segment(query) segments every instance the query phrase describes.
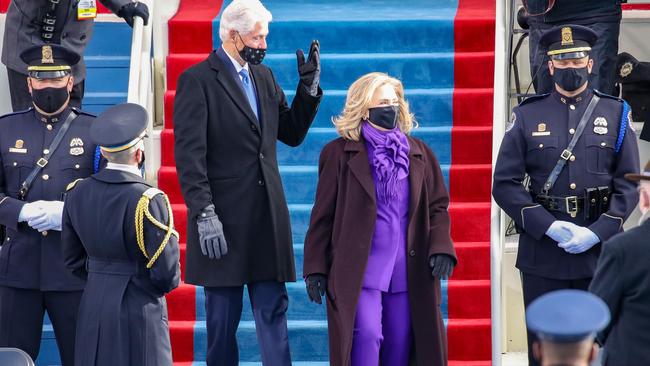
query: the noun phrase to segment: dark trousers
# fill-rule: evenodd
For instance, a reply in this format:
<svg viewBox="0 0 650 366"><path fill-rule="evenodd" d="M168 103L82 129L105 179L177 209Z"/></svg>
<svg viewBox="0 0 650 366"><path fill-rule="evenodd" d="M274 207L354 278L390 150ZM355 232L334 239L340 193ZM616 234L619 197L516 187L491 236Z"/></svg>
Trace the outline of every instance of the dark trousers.
<svg viewBox="0 0 650 366"><path fill-rule="evenodd" d="M592 278L569 280L563 280L551 279L524 273L522 273L522 283L524 302L525 308L537 298L549 292L564 289L572 289L587 290ZM537 339L536 336L527 330L529 366L538 366L541 364L533 358L532 345Z"/></svg>
<svg viewBox="0 0 650 366"><path fill-rule="evenodd" d="M10 287L0 286L0 347L15 347L27 352L34 360L38 357L41 339L44 315L46 309L52 323L63 366L72 366L74 362L74 349L77 315L82 293L82 291L75 291L65 292L51 291L43 292L38 290L22 289Z"/></svg>
<svg viewBox="0 0 650 366"><path fill-rule="evenodd" d="M12 106L12 110L15 112L27 109L33 106L27 83L27 75L21 73L11 69L7 69L9 86ZM84 93L84 89L85 81L82 81L74 85L71 93L69 106L80 108Z"/></svg>
<svg viewBox="0 0 650 366"><path fill-rule="evenodd" d="M286 314L288 306L288 297L285 284L273 281L252 283L247 285L256 328L256 332L262 359L263 366L284 366L291 365L289 346ZM243 285L234 287L205 287L208 349L207 354L207 366L236 366L240 363L236 333L241 317L243 302Z"/></svg>
<svg viewBox="0 0 650 366"><path fill-rule="evenodd" d="M590 88L595 89L607 94L612 94L614 88L620 26L620 19L619 21L591 23L584 25L595 31L598 35L598 39L590 52L590 56L594 61L592 72L589 79L589 84ZM554 27L555 25L547 24L542 22L531 20L529 23L529 44L530 50L529 54L531 70L531 74L535 88L537 94L549 93L553 90L554 84L547 65L550 57L546 55L547 50L539 47L539 40L545 31Z"/></svg>

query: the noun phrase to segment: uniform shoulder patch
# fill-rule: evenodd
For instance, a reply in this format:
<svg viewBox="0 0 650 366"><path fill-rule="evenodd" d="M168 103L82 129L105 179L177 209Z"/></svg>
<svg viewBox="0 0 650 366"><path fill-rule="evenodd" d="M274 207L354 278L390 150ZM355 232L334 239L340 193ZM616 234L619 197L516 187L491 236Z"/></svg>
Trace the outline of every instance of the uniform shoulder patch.
<svg viewBox="0 0 650 366"><path fill-rule="evenodd" d="M520 103L519 102L519 106L522 106L530 103L536 101L541 100L545 98L550 95L550 93L547 93L543 94L539 94L528 97L525 99Z"/></svg>
<svg viewBox="0 0 650 366"><path fill-rule="evenodd" d="M517 117L516 113L513 111L511 115L511 117L506 127L506 133L511 131L515 124Z"/></svg>
<svg viewBox="0 0 650 366"><path fill-rule="evenodd" d="M157 188L152 187L150 188L149 188L141 195L150 199L154 199L152 198L159 194L165 195L165 193L161 190Z"/></svg>
<svg viewBox="0 0 650 366"><path fill-rule="evenodd" d="M615 100L622 103L624 100L615 96L603 93L597 90L593 90L594 94L598 95L599 97L604 98Z"/></svg>
<svg viewBox="0 0 650 366"><path fill-rule="evenodd" d="M76 186L78 182L84 180L80 178L81 179L77 179L68 184L66 188L66 192L72 190Z"/></svg>

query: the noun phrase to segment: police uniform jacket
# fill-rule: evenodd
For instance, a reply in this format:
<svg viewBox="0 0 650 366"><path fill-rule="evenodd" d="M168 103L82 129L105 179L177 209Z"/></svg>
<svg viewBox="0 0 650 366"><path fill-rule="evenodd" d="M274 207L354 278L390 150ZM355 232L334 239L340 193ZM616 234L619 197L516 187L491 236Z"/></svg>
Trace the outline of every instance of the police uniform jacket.
<svg viewBox="0 0 650 366"><path fill-rule="evenodd" d="M10 69L26 74L27 66L19 57L22 51L32 46L44 44L41 34L41 14L50 0L12 0L7 10L2 53L2 63ZM58 8L56 25L57 33L60 37L60 44L70 50L82 56L85 49L92 36L93 30L93 19L77 20L77 12L78 0L61 0ZM86 78L85 64L83 58L72 69L76 84ZM124 5L133 0L99 0L115 14Z"/></svg>
<svg viewBox="0 0 650 366"><path fill-rule="evenodd" d="M19 189L54 138L72 109L71 107L55 118L44 118L32 109L7 115L0 118L0 216L0 224L6 226L6 235L0 251L0 285L13 287L46 291L76 291L84 289L84 281L72 275L65 267L61 252L61 232L53 230L41 233L33 229L25 222L18 223L19 213L25 203L40 200L62 200L67 185L77 179L90 176L94 169L96 149L89 136L89 130L95 116L76 110L79 114L72 122L66 134L47 164L34 179L25 201L19 200Z"/></svg>
<svg viewBox="0 0 650 366"><path fill-rule="evenodd" d="M145 366L172 365L167 309L164 294L177 287L180 280L178 237L172 236L150 269L146 268L148 261L137 244L135 218L136 207L144 192L150 188L141 177L132 173L109 169L104 169L91 177L79 182L67 193L63 219L63 253L68 269L81 278L87 277L87 284L82 297L77 324L75 365L140 365ZM144 243L149 259L160 247L166 232L144 218ZM160 223L168 224L169 218L163 195L159 194L153 197L148 206L149 211Z"/></svg>
<svg viewBox="0 0 650 366"><path fill-rule="evenodd" d="M635 207L638 201L637 184L624 179L624 174L638 172L640 164L636 136L629 122L629 106L622 100L587 89L582 94L572 98L565 97L557 92L528 99L513 109L511 122L502 142L494 173L493 196L499 205L523 231L519 239L519 248L516 266L523 272L543 277L557 279L579 279L592 277L600 250L600 243L580 254L568 254L544 233L556 219L567 221L590 228L603 242L621 231L624 222ZM566 164L549 195L565 197L570 196L584 197L586 188L599 187L610 187L609 209L596 218L587 220L581 210L575 218L564 212L551 212L533 200L533 195L541 193L543 185L555 166L562 152L568 145L588 104L595 92L601 98L589 120L583 133L573 151L574 156ZM530 193L522 183L526 174L530 176Z"/></svg>
<svg viewBox="0 0 650 366"><path fill-rule="evenodd" d="M624 365L650 365L650 351L647 347L650 342L650 288L650 276L648 242L650 235L650 220L646 220L643 224L611 239L603 244L603 248L593 280L589 290L603 299L609 307L611 314L610 326L598 335L598 340L604 347L603 365L607 366Z"/></svg>
<svg viewBox="0 0 650 366"><path fill-rule="evenodd" d="M290 108L283 91L276 81L270 69L264 65L249 65L257 96L260 121L254 115L234 67L226 57L226 63L216 52L225 52L221 49L211 53L206 60L188 69L180 76L174 106L175 159L181 188L188 210L186 283L207 286L236 286L251 282L272 280L282 282L295 280L295 269L289 215L276 157L276 144L278 140L290 146L297 146L302 142L316 114L323 91L315 97L311 96L303 86L299 85ZM223 225L229 253L221 259L213 260L202 254L198 240L197 216L201 210L214 203L216 212Z"/></svg>

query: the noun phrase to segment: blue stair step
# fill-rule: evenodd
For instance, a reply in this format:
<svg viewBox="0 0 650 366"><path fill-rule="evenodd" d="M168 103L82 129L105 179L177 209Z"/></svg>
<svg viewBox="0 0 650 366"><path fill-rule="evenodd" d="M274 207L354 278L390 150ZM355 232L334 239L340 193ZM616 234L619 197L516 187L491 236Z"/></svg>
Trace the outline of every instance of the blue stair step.
<svg viewBox="0 0 650 366"><path fill-rule="evenodd" d="M297 166L283 165L279 167L286 197L288 204L305 204L314 202L318 177L318 168L316 165L304 166ZM441 166L446 185L448 186L449 176L449 165L445 164Z"/></svg>
<svg viewBox="0 0 650 366"><path fill-rule="evenodd" d="M327 325L327 321L295 320L289 320L288 323L290 347L292 358L296 360L323 361L328 361L328 348ZM254 323L253 321L241 321L237 334L241 362L257 362L261 361ZM205 322L197 322L195 329L194 343L195 355L195 359L204 360L206 355L207 343L207 335Z"/></svg>
<svg viewBox="0 0 650 366"><path fill-rule="evenodd" d="M321 55L321 88L326 89L348 89L352 82L362 75L371 72L385 72L392 76L399 78L407 88L452 88L454 81L454 54L450 52L442 52L440 53L398 53L336 54L329 53ZM295 54L268 54L264 63L272 69L276 79L283 89L295 89L298 81L298 77Z"/></svg>
<svg viewBox="0 0 650 366"><path fill-rule="evenodd" d="M441 89L405 89L405 96L409 103L410 110L415 116L418 122L421 127L452 126L453 89L439 88ZM323 98L319 106L318 114L311 127L333 127L332 118L341 114L344 106L347 90L324 90L323 94ZM288 99L292 100L295 93L296 84L289 89L285 89L285 93Z"/></svg>
<svg viewBox="0 0 650 366"><path fill-rule="evenodd" d="M122 20L115 22L106 22L96 21L93 26L93 34L91 40L84 53L85 57L92 56L130 56L131 50L132 28Z"/></svg>
<svg viewBox="0 0 650 366"><path fill-rule="evenodd" d="M85 57L87 68L87 75L85 87L88 92L124 92L128 90L129 67L130 57L126 56L90 56Z"/></svg>
<svg viewBox="0 0 650 366"><path fill-rule="evenodd" d="M311 128L302 144L297 147L292 147L282 144L278 144L277 153L278 163L282 165L290 165L317 164L322 148L329 142L339 137L334 128ZM446 164L451 162L451 127L420 127L412 131L412 135L421 139L433 150L441 164Z"/></svg>
<svg viewBox="0 0 650 366"><path fill-rule="evenodd" d="M109 107L116 104L123 103L127 101L127 92L88 92L84 94L83 106L83 110L95 114L99 114Z"/></svg>

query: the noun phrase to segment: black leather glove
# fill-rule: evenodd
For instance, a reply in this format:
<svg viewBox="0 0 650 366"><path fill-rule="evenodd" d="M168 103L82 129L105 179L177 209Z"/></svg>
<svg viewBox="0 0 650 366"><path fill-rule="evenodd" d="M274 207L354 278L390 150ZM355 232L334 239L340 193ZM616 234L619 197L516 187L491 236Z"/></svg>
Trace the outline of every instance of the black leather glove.
<svg viewBox="0 0 650 366"><path fill-rule="evenodd" d="M207 256L211 259L219 259L227 254L228 249L223 230L222 224L219 220L214 210L214 205L208 205L201 213L197 221L200 245L203 255Z"/></svg>
<svg viewBox="0 0 650 366"><path fill-rule="evenodd" d="M127 24L132 28L134 24L134 17L137 16L141 17L143 19L144 25L148 25L149 13L148 8L146 4L135 1L124 5L118 10L117 15L125 20Z"/></svg>
<svg viewBox="0 0 650 366"><path fill-rule="evenodd" d="M322 304L322 296L326 295L327 287L327 276L322 274L313 274L306 277L306 289L310 300L318 304Z"/></svg>
<svg viewBox="0 0 650 366"><path fill-rule="evenodd" d="M435 254L430 257L429 263L432 270L432 276L441 279L449 279L452 275L455 264L454 258L446 254Z"/></svg>
<svg viewBox="0 0 650 366"><path fill-rule="evenodd" d="M320 78L321 65L320 67L320 46L318 40L313 40L311 44L307 61L305 59L302 49L298 49L296 53L298 65L298 70L301 82L311 96L317 96Z"/></svg>

